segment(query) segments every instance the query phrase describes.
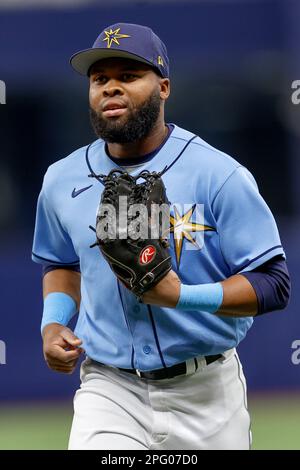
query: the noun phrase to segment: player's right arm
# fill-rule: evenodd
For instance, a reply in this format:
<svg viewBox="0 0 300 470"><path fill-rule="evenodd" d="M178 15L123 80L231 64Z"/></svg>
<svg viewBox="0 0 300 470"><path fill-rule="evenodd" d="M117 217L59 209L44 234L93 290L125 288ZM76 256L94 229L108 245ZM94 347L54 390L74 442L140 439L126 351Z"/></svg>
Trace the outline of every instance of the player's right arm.
<svg viewBox="0 0 300 470"><path fill-rule="evenodd" d="M76 337L67 326L70 320L78 310L80 299L80 274L77 270L80 266L80 261L72 241L67 225L61 222L68 209L65 205L66 201L65 185L61 183L61 166L66 164L64 159L50 166L45 175L42 188L38 198L32 254L32 260L43 266L43 287L44 305L41 328L43 340L43 349L45 360L50 368L57 371L67 373L72 373L82 351L81 347L82 341Z"/></svg>
<svg viewBox="0 0 300 470"><path fill-rule="evenodd" d="M64 373L72 373L83 350L81 347L82 341L74 335L74 333L67 327L58 323L50 323L44 327L42 332L43 342L43 350L45 359L48 366L53 370ZM59 292L70 296L76 304L78 311L80 303L80 273L69 269L54 269L44 275L43 282L43 294L44 300L49 294Z"/></svg>

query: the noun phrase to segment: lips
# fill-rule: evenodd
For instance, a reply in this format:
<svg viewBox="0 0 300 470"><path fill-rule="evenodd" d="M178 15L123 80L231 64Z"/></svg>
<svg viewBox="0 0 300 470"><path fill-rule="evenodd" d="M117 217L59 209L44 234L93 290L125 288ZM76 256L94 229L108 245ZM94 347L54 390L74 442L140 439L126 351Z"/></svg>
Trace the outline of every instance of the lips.
<svg viewBox="0 0 300 470"><path fill-rule="evenodd" d="M107 102L103 105L102 111L104 116L109 117L115 117L120 116L125 113L127 108L124 102L117 100L111 100Z"/></svg>

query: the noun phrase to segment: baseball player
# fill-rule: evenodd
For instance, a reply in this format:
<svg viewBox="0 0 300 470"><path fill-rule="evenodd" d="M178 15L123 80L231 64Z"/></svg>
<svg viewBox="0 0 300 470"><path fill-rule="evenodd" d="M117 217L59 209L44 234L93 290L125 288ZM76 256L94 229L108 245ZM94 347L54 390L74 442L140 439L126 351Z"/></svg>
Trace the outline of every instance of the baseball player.
<svg viewBox="0 0 300 470"><path fill-rule="evenodd" d="M133 24L119 23L104 28L92 47L72 55L71 64L75 70L89 78L90 117L97 139L50 166L45 176L38 202L32 258L43 266L44 311L41 326L45 360L52 370L71 374L82 352L87 356L81 366L81 385L74 398L74 417L69 443L71 449L249 449L251 441L245 378L235 347L244 339L256 315L284 308L289 301L290 283L283 249L272 213L260 194L254 179L248 170L231 157L212 147L196 135L171 123L165 123L164 107L170 93L169 64L166 46L150 28ZM135 177L142 170L161 172L171 208L170 223L170 249L172 269L139 299L118 279L97 247L91 248L95 240L95 220L103 185L99 176L120 169ZM186 98L191 104L191 112L195 111L192 90L186 89ZM78 313L75 332L68 328L69 320Z"/></svg>

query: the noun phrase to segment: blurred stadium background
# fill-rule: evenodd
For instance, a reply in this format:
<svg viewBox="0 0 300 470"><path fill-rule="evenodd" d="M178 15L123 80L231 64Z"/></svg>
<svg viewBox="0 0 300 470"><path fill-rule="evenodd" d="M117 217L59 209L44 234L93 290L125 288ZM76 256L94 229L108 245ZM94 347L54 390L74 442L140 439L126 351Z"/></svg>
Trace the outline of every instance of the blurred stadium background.
<svg viewBox="0 0 300 470"><path fill-rule="evenodd" d="M299 427L300 417L300 365L292 362L292 343L300 338L300 295L298 290L300 274L299 230L300 226L300 105L291 104L292 82L300 78L300 2L296 0L217 0L180 1L170 0L143 1L123 0L0 0L0 79L6 83L6 104L0 107L0 270L1 304L0 339L6 347L6 364L0 364L0 449L66 449L72 414L72 396L79 383L78 372L71 376L62 376L49 371L43 361L39 328L42 305L40 268L32 263L30 257L36 200L45 170L49 164L95 138L89 127L86 80L76 75L67 64L72 52L91 46L100 29L118 21L146 24L158 32L167 45L171 61L172 93L167 109L167 120L192 130L213 145L235 157L254 173L262 193L276 217L286 252L293 283L293 297L287 310L258 318L239 351L248 381L250 411L252 415L253 449L300 449Z"/></svg>

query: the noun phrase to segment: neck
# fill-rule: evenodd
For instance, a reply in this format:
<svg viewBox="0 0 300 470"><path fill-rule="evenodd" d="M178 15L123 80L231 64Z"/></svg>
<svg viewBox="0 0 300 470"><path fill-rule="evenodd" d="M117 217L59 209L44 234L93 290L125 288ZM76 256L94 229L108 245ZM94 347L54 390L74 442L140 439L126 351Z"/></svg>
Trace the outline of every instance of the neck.
<svg viewBox="0 0 300 470"><path fill-rule="evenodd" d="M157 121L155 125L149 134L141 140L134 142L124 144L112 143L108 143L108 149L111 156L117 158L126 158L143 156L153 151L162 144L168 133L168 129L164 122L163 118L162 120Z"/></svg>

